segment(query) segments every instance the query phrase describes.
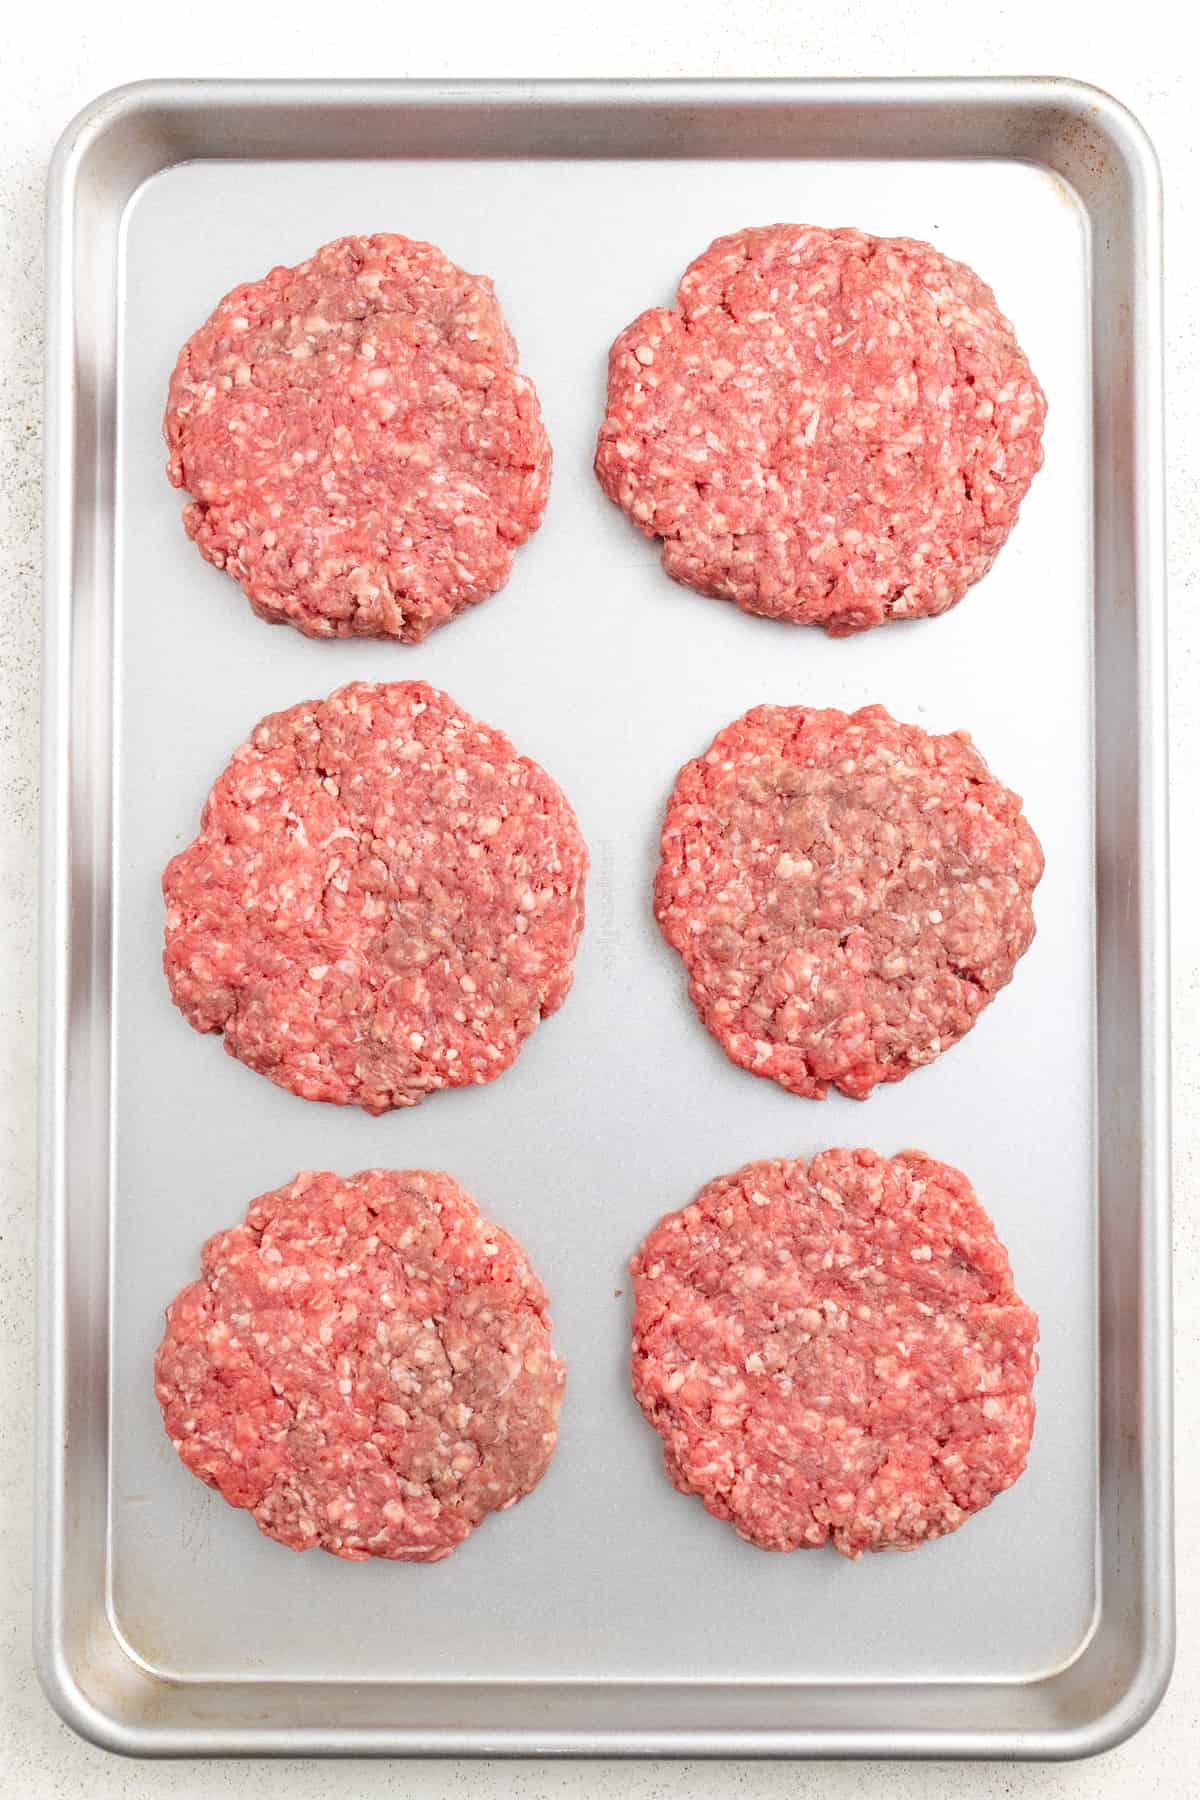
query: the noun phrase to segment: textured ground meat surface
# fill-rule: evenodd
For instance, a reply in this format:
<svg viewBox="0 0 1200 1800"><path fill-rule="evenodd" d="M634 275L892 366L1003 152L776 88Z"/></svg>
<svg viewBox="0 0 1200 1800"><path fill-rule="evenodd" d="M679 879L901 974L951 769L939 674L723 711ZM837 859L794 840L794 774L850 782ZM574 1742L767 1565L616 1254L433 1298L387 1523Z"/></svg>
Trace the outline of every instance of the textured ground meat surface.
<svg viewBox="0 0 1200 1800"><path fill-rule="evenodd" d="M646 311L618 337L610 354L607 414L599 435L595 469L605 491L647 536L661 538L663 566L680 582L756 613L849 634L888 620L944 613L986 572L1008 535L1041 457L1045 398L991 291L970 269L923 243L799 225L774 225L721 237L690 266L680 283L675 308Z"/></svg>
<svg viewBox="0 0 1200 1800"><path fill-rule="evenodd" d="M156 1391L168 1433L185 1465L234 1506L248 1509L263 1533L296 1550L319 1547L350 1560L438 1561L461 1543L489 1512L510 1506L538 1484L553 1454L565 1373L551 1346L546 1294L517 1243L482 1217L474 1201L446 1174L369 1170L349 1178L308 1172L252 1203L244 1224L210 1238L203 1251L201 1276L173 1301L155 1364Z"/></svg>
<svg viewBox="0 0 1200 1800"><path fill-rule="evenodd" d="M490 1082L511 1064L528 1033L566 997L582 921L587 855L572 809L551 778L498 731L469 717L444 694L421 682L356 684L265 719L235 754L208 797L197 839L168 865L163 880L167 914L164 966L174 1001L197 1030L223 1033L228 1052L303 1098L358 1105L372 1113L416 1103L436 1089Z"/></svg>
<svg viewBox="0 0 1200 1800"><path fill-rule="evenodd" d="M760 1161L710 1183L690 1206L663 1219L635 1255L634 1391L645 1416L662 1437L667 1472L675 1485L760 1548L788 1551L827 1543L854 1559L865 1550L908 1549L952 1531L1016 1480L1024 1468L1033 1426L1037 1319L1015 1294L1007 1256L968 1181L960 1172L913 1151L888 1160L869 1151L830 1150L811 1160Z"/></svg>
<svg viewBox="0 0 1200 1800"><path fill-rule="evenodd" d="M256 612L269 621L290 623L309 635L391 637L413 642L505 584L515 551L540 523L549 489L550 450L532 383L516 368L516 347L487 278L467 275L433 246L395 235L344 238L319 249L309 260L233 290L183 348L171 380L165 420L171 482L191 494L184 525L206 558L238 579Z"/></svg>
<svg viewBox="0 0 1200 1800"><path fill-rule="evenodd" d="M878 1083L898 1080L960 1039L1011 974L1035 934L1031 897L1043 870L1042 851L1015 795L996 782L965 733L932 736L872 705L850 715L834 710L759 706L722 730L706 753L683 767L667 807L654 905L662 931L686 964L691 995L704 1023L734 1062L803 1096L822 1099L830 1086L861 1099Z"/></svg>

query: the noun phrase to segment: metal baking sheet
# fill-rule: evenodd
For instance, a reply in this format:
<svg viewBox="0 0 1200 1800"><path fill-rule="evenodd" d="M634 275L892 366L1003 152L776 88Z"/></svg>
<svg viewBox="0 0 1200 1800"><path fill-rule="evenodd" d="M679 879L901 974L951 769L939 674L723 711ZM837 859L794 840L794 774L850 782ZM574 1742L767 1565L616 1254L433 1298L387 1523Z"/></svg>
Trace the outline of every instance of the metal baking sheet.
<svg viewBox="0 0 1200 1800"><path fill-rule="evenodd" d="M349 1752L1070 1756L1116 1742L1153 1709L1170 1667L1166 1005L1158 187L1153 154L1134 120L1102 94L1066 82L403 84L153 83L103 97L67 131L51 173L46 733L44 1122L37 1656L50 1699L89 1738L132 1753ZM842 641L757 620L678 588L595 484L589 468L610 339L719 232L781 217L929 238L992 282L1049 394L1046 462L994 572L950 616ZM573 995L500 1082L381 1119L301 1102L250 1073L175 1015L159 970L162 865L192 834L209 783L259 716L349 680L426 676L546 764L575 803L593 855L588 918ZM1038 1424L1028 1474L965 1530L910 1557L764 1556L672 1490L627 1388L628 1256L653 1220L744 1160L834 1145L919 1146L968 1170L993 1215L1043 1327ZM447 1166L527 1247L547 1283L570 1375L559 1453L538 1492L437 1567L359 1566L281 1551L183 1471L162 1431L150 1379L163 1305L194 1271L201 1240L301 1167ZM265 627L184 539L158 430L175 351L229 287L341 234L381 229L426 237L494 280L542 399L556 454L551 510L503 593L422 645L313 642ZM806 1103L732 1068L699 1026L649 910L657 825L674 773L723 723L759 700L853 707L874 700L932 730L968 727L1002 779L1019 789L1048 852L1034 947L976 1032L935 1065L866 1102Z"/></svg>

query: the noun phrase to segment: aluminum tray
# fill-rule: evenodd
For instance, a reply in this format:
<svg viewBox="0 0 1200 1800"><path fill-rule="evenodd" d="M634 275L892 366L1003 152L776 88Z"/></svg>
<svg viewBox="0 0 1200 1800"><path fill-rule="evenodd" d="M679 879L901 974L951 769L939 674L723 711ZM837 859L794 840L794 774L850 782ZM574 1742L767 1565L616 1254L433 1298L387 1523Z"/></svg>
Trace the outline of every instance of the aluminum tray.
<svg viewBox="0 0 1200 1800"><path fill-rule="evenodd" d="M1153 154L1135 121L1104 95L1066 82L1022 81L661 84L147 84L103 97L67 131L51 173L47 552L44 1122L37 1656L50 1699L81 1733L128 1752L1078 1755L1114 1743L1148 1715L1166 1683L1172 1644L1170 1494L1159 197ZM783 216L928 237L992 281L1050 394L1047 461L995 571L951 616L843 642L754 620L674 586L589 474L609 340L718 232ZM170 1007L159 969L161 865L187 837L227 752L262 714L350 679L422 675L444 686L546 763L576 802L595 862L575 992L500 1083L379 1120L293 1100L187 1029ZM1026 1478L964 1531L910 1557L763 1556L670 1489L627 1389L627 1257L656 1216L742 1160L833 1143L924 1147L972 1173L1043 1321L1038 1430ZM301 1166L446 1165L526 1244L548 1285L571 1373L559 1457L537 1493L433 1569L287 1556L182 1470L161 1431L149 1373L164 1303L193 1271L202 1239ZM265 628L184 540L158 434L165 384L176 348L230 285L342 233L386 228L431 238L466 266L491 272L540 390L557 455L551 510L504 593L421 646L315 643ZM934 729L968 726L1000 775L1022 792L1049 854L1036 945L977 1032L934 1066L867 1102L804 1103L729 1066L691 1015L677 961L658 939L647 906L657 821L675 769L734 714L762 699L851 706L874 699Z"/></svg>

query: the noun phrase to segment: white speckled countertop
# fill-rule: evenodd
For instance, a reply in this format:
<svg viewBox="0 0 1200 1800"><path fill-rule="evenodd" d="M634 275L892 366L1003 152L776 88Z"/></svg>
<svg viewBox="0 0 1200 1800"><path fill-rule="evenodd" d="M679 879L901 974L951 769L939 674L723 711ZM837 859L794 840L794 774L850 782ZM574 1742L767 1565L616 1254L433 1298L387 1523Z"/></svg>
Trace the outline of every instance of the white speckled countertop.
<svg viewBox="0 0 1200 1800"><path fill-rule="evenodd" d="M1200 775L1200 611L1194 548L1200 532L1200 250L1192 214L1200 157L1194 72L1199 33L1162 0L1148 0L1133 14L1071 0L998 0L983 10L947 0L870 0L826 14L777 0L736 8L726 0L609 0L599 9L461 1L454 11L363 0L350 11L305 0L178 9L144 0L111 9L67 1L13 8L5 32L0 177L5 265L0 280L0 1023L0 1792L26 1800L82 1796L374 1796L663 1800L668 1796L769 1800L786 1795L891 1796L1189 1796L1197 1790L1195 1746L1200 1696L1200 1526L1187 1498L1200 1472L1200 1238L1190 1200L1200 1158L1200 911L1192 898L1200 870L1189 787ZM110 1758L77 1740L43 1701L30 1658L30 1444L35 1152L35 980L43 179L53 145L70 115L102 89L148 76L912 75L1069 74L1113 91L1143 119L1164 163L1167 221L1167 317L1172 695L1176 1168L1176 1314L1180 1645L1174 1682L1158 1714L1134 1740L1106 1757L1082 1765L478 1764L138 1764Z"/></svg>

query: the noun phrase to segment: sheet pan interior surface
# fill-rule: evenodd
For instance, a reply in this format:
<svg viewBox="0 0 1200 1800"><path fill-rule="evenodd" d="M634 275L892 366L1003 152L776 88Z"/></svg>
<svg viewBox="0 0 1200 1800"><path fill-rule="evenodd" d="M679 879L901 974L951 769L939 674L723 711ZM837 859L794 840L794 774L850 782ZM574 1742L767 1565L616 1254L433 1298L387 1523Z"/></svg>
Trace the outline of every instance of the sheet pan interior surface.
<svg viewBox="0 0 1200 1800"><path fill-rule="evenodd" d="M1071 1657L1088 1631L1095 1602L1095 1369L1089 340L1085 219L1045 172L1013 164L616 162L191 163L153 179L126 217L121 280L117 620L118 722L111 1546L112 1617L132 1656L176 1679L517 1678L1028 1679ZM750 618L668 582L653 550L603 498L589 469L609 342L643 306L668 302L686 262L720 232L782 217L925 237L979 269L994 286L1050 396L1045 465L996 570L949 618L840 641ZM376 1120L279 1092L188 1029L170 1004L160 969L162 865L192 837L208 785L260 715L350 680L420 677L442 686L544 763L575 803L594 861L575 991L502 1080ZM1021 1291L1043 1320L1038 1428L1028 1476L965 1531L916 1555L873 1557L854 1568L829 1552L783 1559L756 1551L671 1489L628 1390L628 1255L663 1210L684 1204L707 1178L755 1157L808 1153L828 1144L923 1148L968 1170L1009 1245ZM283 1552L184 1471L163 1434L149 1374L164 1302L194 1273L201 1241L301 1167L446 1166L527 1248L547 1284L569 1376L559 1455L538 1492L434 1568L346 1564ZM551 507L505 591L420 647L312 642L254 619L235 585L204 564L184 538L159 436L165 386L177 349L228 287L344 233L381 229L432 239L463 265L492 274L543 404L556 456ZM699 1026L649 908L657 826L674 773L722 724L759 700L850 708L876 700L930 730L968 728L1000 777L1021 791L1048 853L1034 948L971 1037L932 1067L868 1101L805 1102L730 1066Z"/></svg>
<svg viewBox="0 0 1200 1800"><path fill-rule="evenodd" d="M43 1676L64 1711L94 1735L133 1750L438 1748L888 1750L992 1754L1096 1746L1110 1706L1164 1677L1159 1490L1141 1438L1132 1463L1105 1449L1162 1417L1152 1183L1162 1148L1143 1002L1149 923L1131 900L1156 831L1143 716L1153 676L1141 649L1116 659L1124 576L1096 494L1122 495L1100 372L1118 351L1095 343L1095 213L1039 156L864 155L762 156L744 126L721 155L561 154L565 127L539 142L532 100L523 155L312 155L304 132L371 136L298 107L286 154L165 156L120 206L108 351L79 364L102 446L93 483L77 438L75 535L76 569L95 560L95 602L77 592L71 732L99 769L82 813L96 833L90 1006L72 989L59 1098L86 1065L107 1118L51 1113L65 1145L47 1283L66 1332L49 1467ZM753 618L673 584L590 472L609 343L644 307L668 303L689 260L722 232L785 218L925 238L990 282L1047 392L1046 460L993 572L947 617L839 640ZM575 805L593 859L574 989L501 1080L377 1119L284 1094L190 1030L171 1005L161 970L163 865L193 837L208 787L260 717L348 680L429 679L545 765ZM808 1154L830 1145L923 1149L966 1170L991 1214L1042 1329L1037 1423L1027 1474L961 1532L910 1555L763 1554L672 1489L629 1390L630 1255L650 1225L712 1177L757 1157ZM548 1289L568 1382L558 1454L541 1487L439 1565L412 1567L289 1554L184 1471L163 1432L150 1372L166 1302L195 1274L202 1241L301 1168L446 1167L525 1246ZM255 619L235 583L203 562L184 536L160 433L165 389L178 348L229 288L345 234L384 230L430 239L466 268L490 274L540 396L555 455L549 512L502 592L419 645L313 642ZM1047 853L1034 945L969 1037L931 1066L865 1101L807 1102L734 1068L700 1026L649 906L661 813L676 771L729 720L759 701L852 708L875 701L931 731L967 729L999 778L1019 792ZM55 1420L86 1461L60 1462ZM79 1672L102 1637L104 1678ZM70 1196L91 1180L93 1212ZM80 826L71 866L89 861Z"/></svg>

